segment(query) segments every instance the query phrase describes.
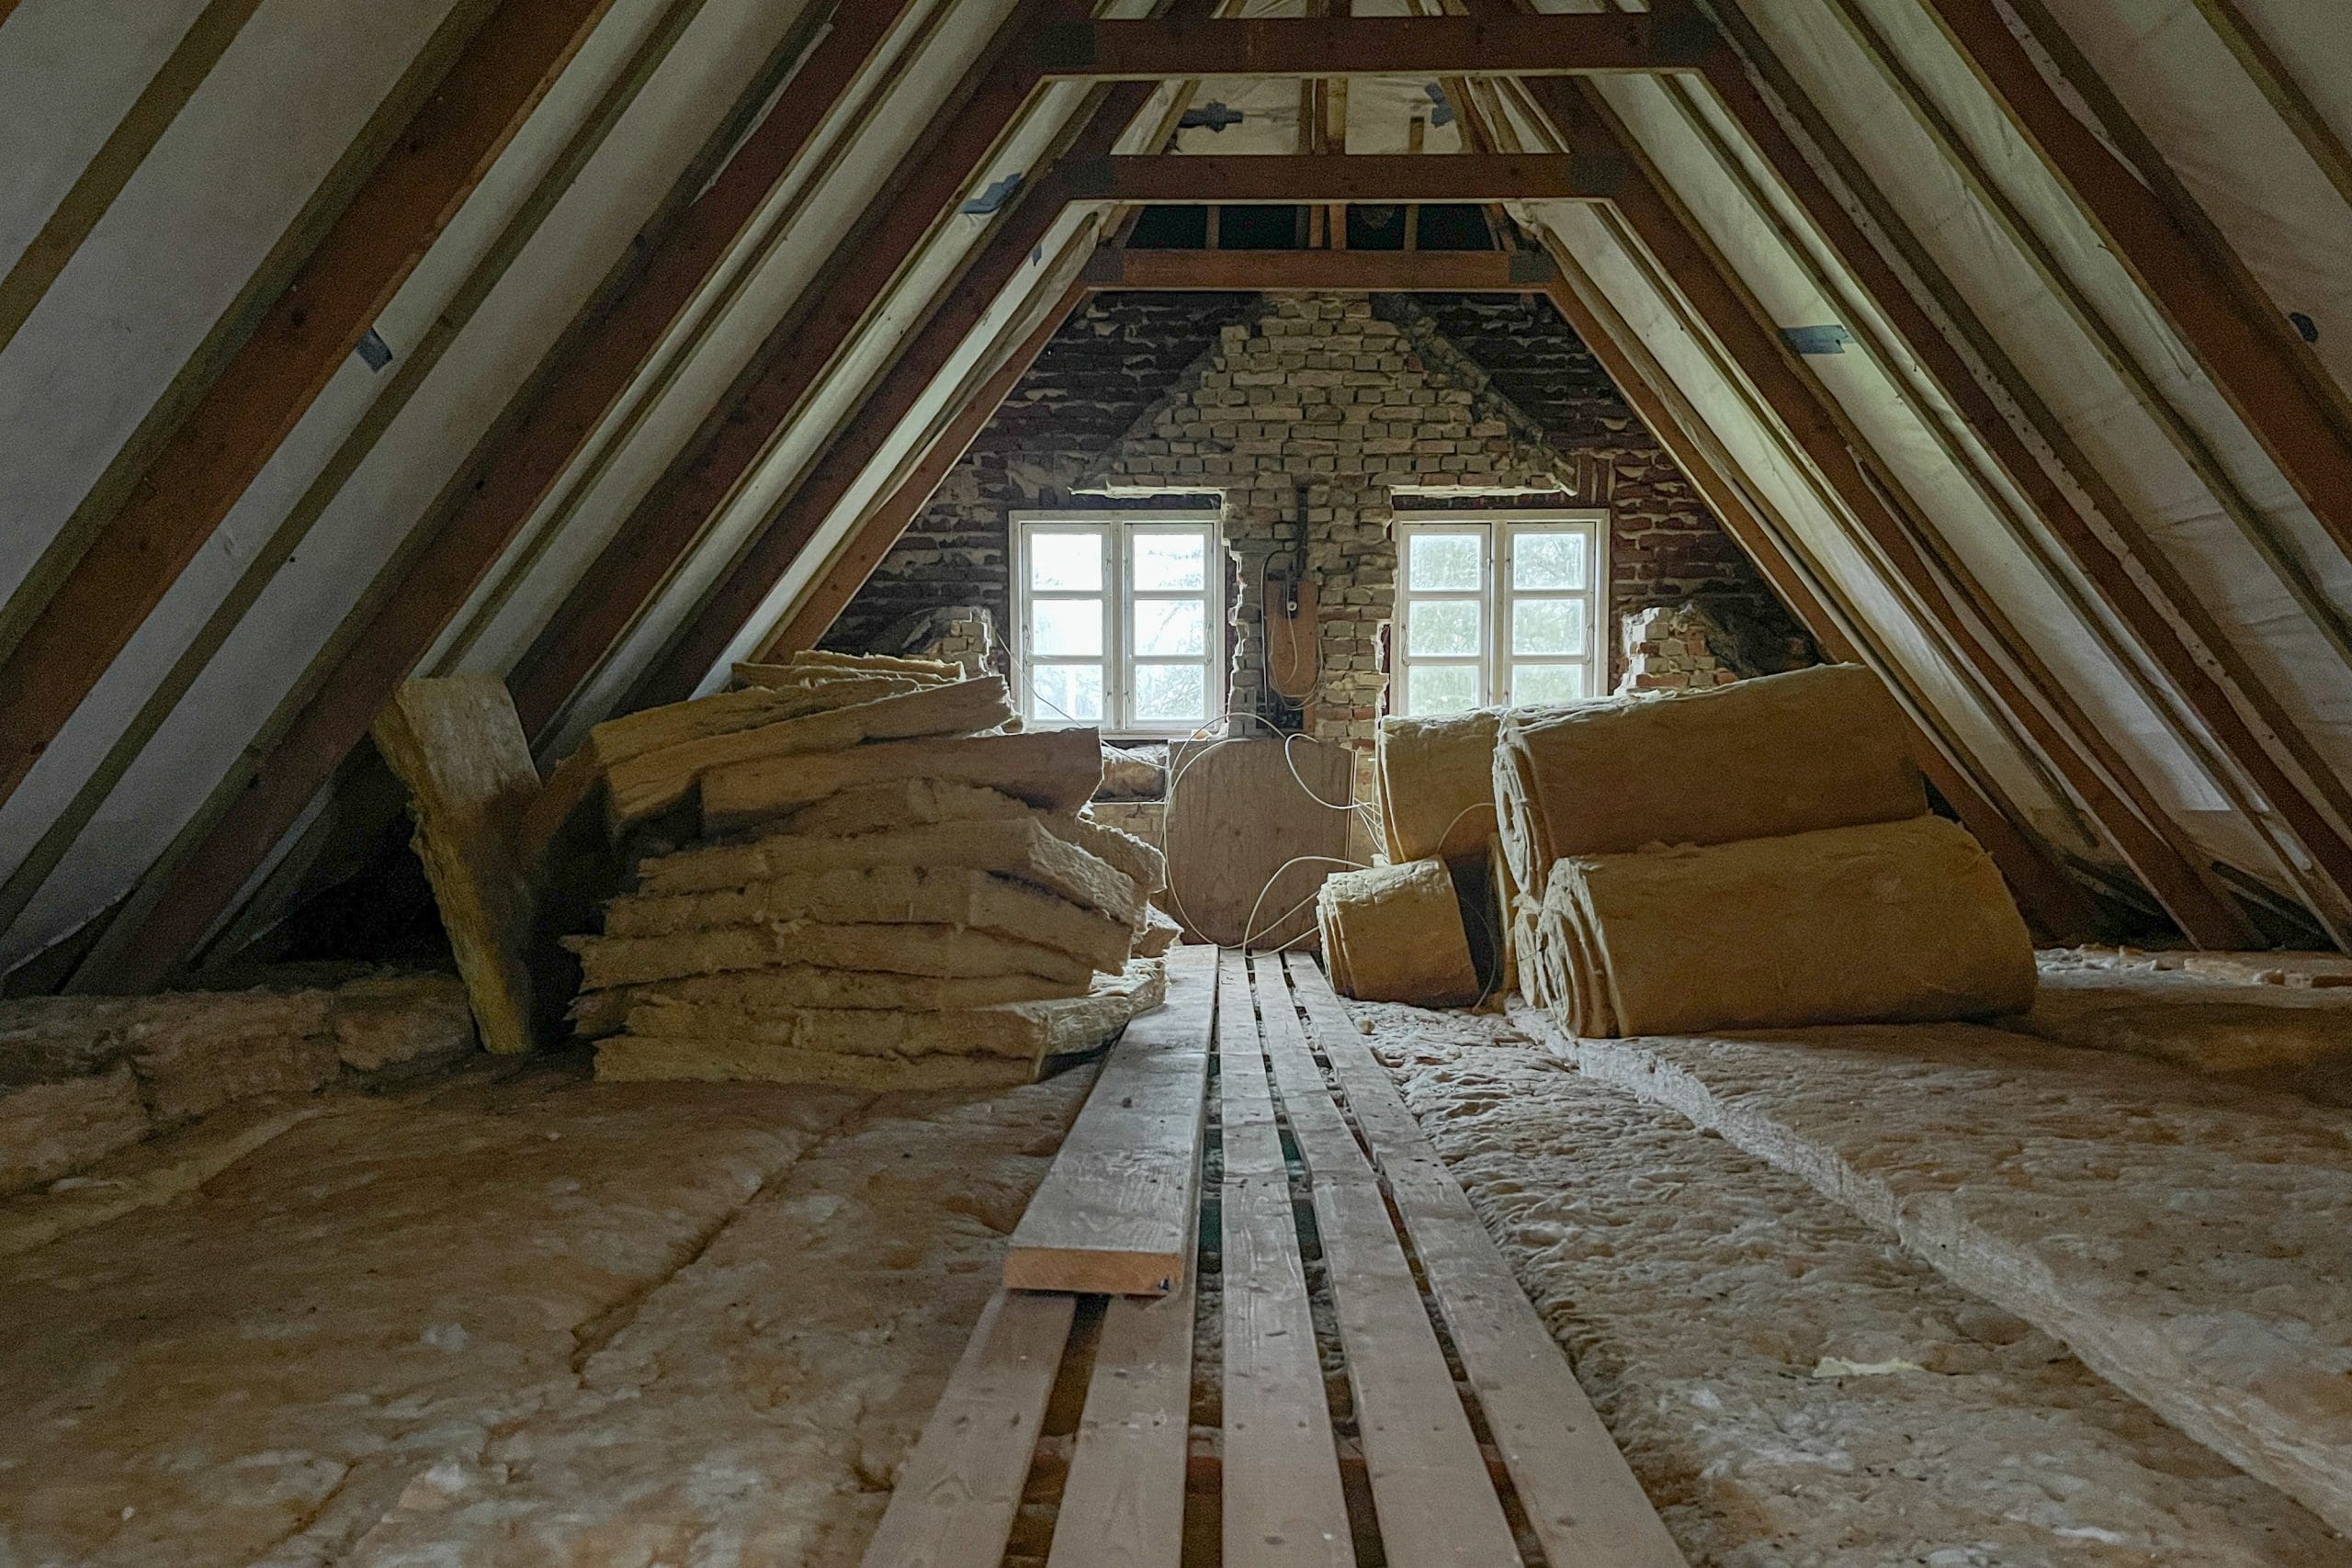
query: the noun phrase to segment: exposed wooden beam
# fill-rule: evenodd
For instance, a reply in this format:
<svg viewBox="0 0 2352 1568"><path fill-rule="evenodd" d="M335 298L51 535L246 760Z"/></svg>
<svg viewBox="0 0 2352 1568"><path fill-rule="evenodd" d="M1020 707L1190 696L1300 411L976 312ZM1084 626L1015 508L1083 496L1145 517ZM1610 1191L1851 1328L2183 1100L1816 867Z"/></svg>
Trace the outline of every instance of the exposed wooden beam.
<svg viewBox="0 0 2352 1568"><path fill-rule="evenodd" d="M2346 203L2352 205L2352 152L2297 80L2291 64L2280 55L2235 0L2193 0L2199 10Z"/></svg>
<svg viewBox="0 0 2352 1568"><path fill-rule="evenodd" d="M1035 73L1018 68L1038 22L1051 11L1047 0L1023 0L937 108L931 135L876 197L795 306L772 332L672 467L660 478L575 584L511 676L519 715L535 745L654 599L736 489L767 456L776 434L789 423L924 242L964 198L1039 85Z"/></svg>
<svg viewBox="0 0 2352 1568"><path fill-rule="evenodd" d="M603 16L613 0L504 0L485 22L245 342L147 466L124 503L102 527L0 665L0 801L8 797L360 341Z"/></svg>
<svg viewBox="0 0 2352 1568"><path fill-rule="evenodd" d="M1997 0L1928 0L1927 9L2098 230L2102 241L2159 309L2285 478L2346 557L2352 559L2352 438L2323 369L2276 309L2244 296L2222 260L2201 250L2134 169L2120 161L2101 134L2075 114L2012 28Z"/></svg>
<svg viewBox="0 0 2352 1568"><path fill-rule="evenodd" d="M848 540L802 597L790 618L762 647L756 657L764 661L816 646L902 536L1069 318L1094 289L1082 282L1072 286L1046 310L1033 332L1012 350L986 380L957 401L955 412L890 493L861 517ZM814 509L825 504L824 495L805 489L793 499L792 507ZM814 531L780 516L782 525L803 533Z"/></svg>
<svg viewBox="0 0 2352 1568"><path fill-rule="evenodd" d="M1758 300L1739 283L1730 265L1642 168L1631 168L1613 204L1630 233L1657 262L1805 455L1820 479L1870 539L1913 608L2064 779L2098 826L2193 942L2207 947L2258 945L2258 933L2243 909L2222 890L2211 866L2172 836L2179 830L2064 687L2040 664L2000 607L1964 581L1948 584L1951 565L1934 562L1916 504L1792 353ZM1603 107L1586 86L1549 78L1524 84L1527 97L1565 147L1631 156ZM1979 622L2001 648L1997 653L1976 630ZM2013 660L2032 682L2030 691L2008 667Z"/></svg>
<svg viewBox="0 0 2352 1568"><path fill-rule="evenodd" d="M1778 526L1769 522L1699 436L1700 422L1668 393L1669 378L1645 355L1630 327L1602 306L1589 304L1573 281L1564 278L1544 291L1611 377L1612 382L1785 605L1831 659L1871 666L1899 693L1901 672L1848 632L1846 619L1815 587ZM2021 829L1945 752L1947 743L1920 715L1914 715L1917 757L1930 781L1994 859L2018 900L2039 925L2061 941L2076 943L2095 936L2098 922L2089 899L2039 840Z"/></svg>
<svg viewBox="0 0 2352 1568"><path fill-rule="evenodd" d="M1939 263L1850 158L1837 159L1839 176L1942 314L1939 321L1836 196L1747 74L1750 65L1763 72L1793 114L1809 110L1753 31L1739 27L1734 38L1748 64L1727 53L1711 59L1704 80L1781 179L1818 232L2032 508L2035 516L2211 735L2222 770L2234 769L2274 806L2326 884L2322 919L2352 906L2352 841L2319 805L2323 801L2343 819L2352 815L2323 758L2259 682L2117 494L2035 396ZM2018 427L2021 422L2058 460L2046 468ZM2297 778L2265 742L2267 731L2304 775ZM2078 507L2059 476L2079 486L2096 512ZM2204 748L2193 727L2181 727L2180 739L2194 753ZM1808 131L1827 157L1834 143L1823 127ZM1973 370L1952 336L1969 344L1983 370ZM2129 674L2139 667L2127 655L2118 662ZM2297 874L2290 857L2281 856L2283 869Z"/></svg>
<svg viewBox="0 0 2352 1568"><path fill-rule="evenodd" d="M1541 76L1668 73L1695 68L1715 42L1712 29L1682 6L1667 5L1651 13L1454 17L1321 17L1223 20L1105 20L1061 22L1039 30L1035 62L1048 76L1152 82L1177 77L1342 78L1358 75Z"/></svg>
<svg viewBox="0 0 2352 1568"><path fill-rule="evenodd" d="M1135 155L1065 160L1059 171L1072 198L1142 205L1351 203L1476 203L1514 200L1600 200L1611 197L1624 177L1623 162L1609 155L1464 154L1442 155L1385 154Z"/></svg>
<svg viewBox="0 0 2352 1568"><path fill-rule="evenodd" d="M366 732L393 689L411 672L550 491L678 318L700 294L743 231L889 36L911 0L876 0L841 7L830 30L811 47L770 110L667 231L639 236L633 269L624 269L550 352L529 383L537 392L503 416L443 493L449 501L415 560L258 765L248 785L170 876L117 960L124 985L154 984L194 949Z"/></svg>
<svg viewBox="0 0 2352 1568"><path fill-rule="evenodd" d="M1548 255L1537 251L1469 251L1190 250L1105 245L1090 262L1082 278L1095 289L1234 292L1341 291L1379 292L1521 292L1541 288L1557 276Z"/></svg>

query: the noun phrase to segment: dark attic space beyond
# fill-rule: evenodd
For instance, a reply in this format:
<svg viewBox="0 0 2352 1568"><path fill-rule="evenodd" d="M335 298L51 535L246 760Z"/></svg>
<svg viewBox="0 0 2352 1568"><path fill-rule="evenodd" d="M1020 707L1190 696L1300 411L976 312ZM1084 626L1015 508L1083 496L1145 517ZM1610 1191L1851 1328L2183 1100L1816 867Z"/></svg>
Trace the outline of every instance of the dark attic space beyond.
<svg viewBox="0 0 2352 1568"><path fill-rule="evenodd" d="M0 1469L2 1568L2352 1568L2352 28L2310 0L0 0Z"/></svg>

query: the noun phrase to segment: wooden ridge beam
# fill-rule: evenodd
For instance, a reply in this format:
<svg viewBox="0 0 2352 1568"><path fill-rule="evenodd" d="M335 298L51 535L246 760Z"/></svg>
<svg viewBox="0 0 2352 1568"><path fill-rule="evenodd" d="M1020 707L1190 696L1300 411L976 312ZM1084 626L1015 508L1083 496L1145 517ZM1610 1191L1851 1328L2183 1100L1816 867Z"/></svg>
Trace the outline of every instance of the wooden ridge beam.
<svg viewBox="0 0 2352 1568"><path fill-rule="evenodd" d="M489 16L248 337L149 462L123 502L92 539L0 665L0 802L8 798L386 308L609 7L613 0L505 0Z"/></svg>
<svg viewBox="0 0 2352 1568"><path fill-rule="evenodd" d="M667 232L639 236L642 257L597 299L549 352L527 385L536 389L494 425L443 494L452 499L408 570L257 766L252 781L177 868L123 952L121 983L152 986L191 952L361 739L395 687L410 674L558 481L678 318L702 291L748 225L893 29L911 0L843 6L831 29L810 48L771 109Z"/></svg>
<svg viewBox="0 0 2352 1568"><path fill-rule="evenodd" d="M2337 908L2352 908L2352 841L2320 806L2352 818L2317 750L2250 671L2111 486L2051 421L2032 420L2035 434L2056 454L2055 473L2036 457L2003 404L2028 420L2039 403L2018 394L2024 381L1925 246L1920 245L1857 166L1840 172L1863 204L1984 366L1983 379L1800 150L1736 58L1727 53L1711 58L1704 78L1806 213L1832 252L1852 275L2032 509L2034 514L2214 739L2223 765L2239 773L2274 807L2324 882ZM2276 737L2312 784L2299 781L2272 753L2256 726ZM2058 479L2060 472L2082 489L2096 512L2081 509ZM1763 49L1751 33L1737 39L1743 53ZM2193 753L2201 750L2197 736L2183 729L2181 739Z"/></svg>
<svg viewBox="0 0 2352 1568"><path fill-rule="evenodd" d="M1846 628L1842 616L1814 586L1787 542L1697 437L1698 425L1666 394L1667 377L1639 354L1631 328L1594 309L1565 277L1544 292L1603 367L1619 390L1787 608L1834 660L1869 665L1897 688L1886 660L1866 649ZM1996 862L2014 895L2042 929L2069 944L2091 939L2098 930L2091 901L2039 839L2014 823L2007 811L1945 755L1946 741L1918 715L1912 716L1918 740L1915 754L1930 782Z"/></svg>
<svg viewBox="0 0 2352 1568"><path fill-rule="evenodd" d="M1058 171L1072 199L1113 201L1124 205L1365 203L1481 203L1517 200L1600 200L1613 195L1625 176L1623 160L1604 154L1460 153L1445 155L1392 154L1128 155L1064 160Z"/></svg>
<svg viewBox="0 0 2352 1568"><path fill-rule="evenodd" d="M2244 910L2222 889L2211 867L2178 844L2165 829L2178 829L2059 682L2041 669L1998 606L1963 581L1968 613L1954 600L1917 533L1915 510L1891 473L1863 458L1868 446L1846 426L1832 400L1805 374L1758 300L1737 283L1729 266L1643 170L1631 171L1613 205L1631 233L1669 277L1893 572L1918 614L2062 776L2108 838L2194 943L2211 947L2256 945L2259 934ZM1544 79L1523 88L1562 144L1631 157L1603 109L1575 83ZM2034 686L2030 692L1974 629L1979 619Z"/></svg>
<svg viewBox="0 0 2352 1568"><path fill-rule="evenodd" d="M922 152L900 169L758 351L682 452L629 514L571 589L510 677L525 728L537 745L702 538L705 527L759 464L922 244L964 197L1037 88L1039 78L1017 66L1038 22L1050 11L1046 0L1023 0L940 106Z"/></svg>
<svg viewBox="0 0 2352 1568"><path fill-rule="evenodd" d="M2041 70L1996 0L1928 0L1926 9L2093 224L2104 243L2154 303L2280 472L2347 558L2352 558L2352 434L2324 371L2278 311L2264 301L2245 299L2224 258L2206 253L2192 239L2194 218L2171 213L2137 172L2120 159L2098 132L2076 116Z"/></svg>
<svg viewBox="0 0 2352 1568"><path fill-rule="evenodd" d="M1548 255L1534 251L1193 250L1106 245L1098 250L1081 277L1092 290L1264 292L1339 290L1370 292L1522 292L1545 286L1557 276Z"/></svg>
<svg viewBox="0 0 2352 1568"><path fill-rule="evenodd" d="M1668 73L1696 68L1714 43L1713 30L1685 6L1668 5L1653 12L1471 17L1321 17L1250 19L1065 21L1043 28L1036 38L1035 62L1047 76L1152 82L1172 78L1238 77L1328 79L1361 75L1543 76Z"/></svg>

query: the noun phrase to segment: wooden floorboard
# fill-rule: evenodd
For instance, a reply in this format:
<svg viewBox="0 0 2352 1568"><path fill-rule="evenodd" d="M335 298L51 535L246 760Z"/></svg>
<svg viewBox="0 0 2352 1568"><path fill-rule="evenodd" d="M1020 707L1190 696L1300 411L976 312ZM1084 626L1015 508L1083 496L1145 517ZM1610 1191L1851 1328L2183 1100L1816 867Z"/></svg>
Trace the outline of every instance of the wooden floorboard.
<svg viewBox="0 0 2352 1568"><path fill-rule="evenodd" d="M1000 1562L1006 1548L1074 1317L1073 1296L1001 1292L992 1297L914 1450L902 1468L885 1515L861 1562L864 1568L968 1568Z"/></svg>
<svg viewBox="0 0 2352 1568"><path fill-rule="evenodd" d="M1048 1557L1049 1568L1179 1568L1182 1549L1195 1309L1194 1282L1188 1270L1182 1286L1165 1298L1113 1300L1104 1316L1076 1444Z"/></svg>
<svg viewBox="0 0 2352 1568"><path fill-rule="evenodd" d="M1685 1561L1456 1180L1438 1157L1322 973L1311 959L1292 955L1287 964L1316 1043L1321 1046L1399 1213L1531 1525L1552 1563L1606 1563L1614 1568L1683 1568Z"/></svg>
<svg viewBox="0 0 2352 1568"><path fill-rule="evenodd" d="M1308 1049L1279 955L1262 954L1252 959L1262 1035L1298 1151L1306 1168L1382 1540L1390 1568L1517 1568L1521 1556L1372 1168L1359 1148Z"/></svg>
<svg viewBox="0 0 2352 1568"><path fill-rule="evenodd" d="M1012 1238L1003 1278L1008 1288L1128 1295L1164 1295L1183 1284L1194 1247L1205 1078L1217 977L1214 950L1182 946L1170 953L1167 1002L1133 1021L1109 1055L1096 1084Z"/></svg>
<svg viewBox="0 0 2352 1568"><path fill-rule="evenodd" d="M1295 1221L1288 1176L1262 1055L1245 960L1237 950L1220 954L1218 1045L1224 1168L1221 1187L1223 1310L1223 1561L1253 1568L1351 1568L1356 1563Z"/></svg>

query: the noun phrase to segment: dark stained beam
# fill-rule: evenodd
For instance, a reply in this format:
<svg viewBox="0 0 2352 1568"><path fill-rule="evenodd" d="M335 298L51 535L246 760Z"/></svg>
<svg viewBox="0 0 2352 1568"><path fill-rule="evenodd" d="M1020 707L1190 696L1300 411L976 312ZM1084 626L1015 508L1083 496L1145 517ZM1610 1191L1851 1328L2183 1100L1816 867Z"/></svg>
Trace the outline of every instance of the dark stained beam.
<svg viewBox="0 0 2352 1568"><path fill-rule="evenodd" d="M350 355L609 7L612 0L504 0L486 20L235 355L151 460L123 502L90 542L0 665L0 801L8 797Z"/></svg>
<svg viewBox="0 0 2352 1568"><path fill-rule="evenodd" d="M251 783L175 870L133 939L123 944L119 984L153 985L193 951L359 740L399 682L408 677L555 485L678 318L700 294L773 192L887 39L911 0L861 0L838 10L830 31L808 51L772 108L667 232L639 236L631 252L642 254L561 338L531 378L537 391L500 421L444 493L450 501L425 547L258 766Z"/></svg>
<svg viewBox="0 0 2352 1568"><path fill-rule="evenodd" d="M2352 819L2352 809L2317 750L2248 668L2161 550L2029 386L1937 261L1851 159L1826 152L1848 187L1952 327L1949 334L1814 168L1747 73L1757 68L1823 149L1838 145L1751 28L1734 22L1739 54L1712 58L1704 80L1780 176L1833 253L1861 286L2032 509L2034 515L2212 738L2223 765L2239 773L2272 805L2323 880L2335 910L2352 908L2352 842L2320 806ZM2027 442L2021 423L2058 459L2047 468ZM2303 776L2298 778L2264 741L2270 733ZM2059 476L2079 487L2092 509L2079 507ZM1973 369L1951 335L1967 344L1982 370ZM2202 749L2195 733L2181 734L2192 752ZM2334 927L2333 909L2316 909Z"/></svg>
<svg viewBox="0 0 2352 1568"><path fill-rule="evenodd" d="M2095 226L2105 244L2139 283L2340 550L2352 559L2352 432L2324 369L2275 308L2245 295L2226 261L2192 242L2193 218L2170 213L2139 173L2120 159L2100 134L2074 112L2010 26L1997 0L1928 0L1926 8Z"/></svg>
<svg viewBox="0 0 2352 1568"><path fill-rule="evenodd" d="M1894 689L1896 673L1860 645L1813 583L1785 540L1698 439L1696 420L1667 394L1668 378L1643 354L1632 330L1618 318L1589 304L1570 282L1563 279L1544 291L1725 529L1752 561L1782 603L1832 659L1875 667ZM1993 858L2019 902L2043 930L2069 944L2093 939L2098 925L2089 898L2040 840L2020 829L1996 802L1945 754L1944 742L1917 717L1915 753L1928 779Z"/></svg>
<svg viewBox="0 0 2352 1568"><path fill-rule="evenodd" d="M1153 82L1172 78L1238 77L1325 79L1360 75L1543 76L1674 72L1695 68L1714 45L1713 30L1684 6L1668 6L1648 13L1446 17L1340 17L1220 20L1111 20L1062 22L1040 29L1035 62L1047 76Z"/></svg>
<svg viewBox="0 0 2352 1568"><path fill-rule="evenodd" d="M1058 170L1072 198L1143 205L1355 203L1478 203L1517 200L1600 200L1612 196L1624 178L1624 162L1613 157L1514 153L1396 154L1131 155L1065 160Z"/></svg>
<svg viewBox="0 0 2352 1568"><path fill-rule="evenodd" d="M1097 290L1265 292L1340 290L1367 292L1522 292L1544 287L1557 276L1548 255L1533 251L1502 252L1153 249L1105 245L1089 263L1082 280Z"/></svg>
<svg viewBox="0 0 2352 1568"><path fill-rule="evenodd" d="M801 598L790 618L761 648L756 657L764 660L816 646L935 493L1071 313L1094 290L1082 282L1069 288L987 379L960 401L951 418L908 471L907 477L859 521L849 539ZM809 495L806 505L822 504L822 495Z"/></svg>

